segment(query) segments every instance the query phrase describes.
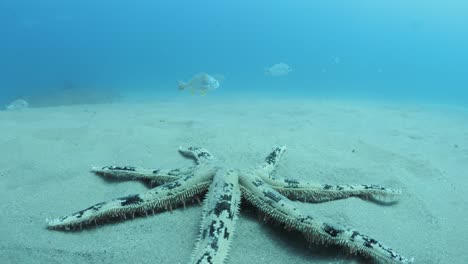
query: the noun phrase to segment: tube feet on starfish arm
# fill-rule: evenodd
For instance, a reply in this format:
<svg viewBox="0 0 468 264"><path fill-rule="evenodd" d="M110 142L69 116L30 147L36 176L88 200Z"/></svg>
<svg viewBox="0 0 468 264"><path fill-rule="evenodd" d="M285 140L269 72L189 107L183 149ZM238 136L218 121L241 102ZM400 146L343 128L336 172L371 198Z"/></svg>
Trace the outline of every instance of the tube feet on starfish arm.
<svg viewBox="0 0 468 264"><path fill-rule="evenodd" d="M147 215L148 211L154 214L157 211L171 208L183 203L191 197L206 191L217 168L212 166L200 166L197 170L192 173L173 181L154 188L140 194L127 196L99 203L70 215L50 220L47 219L48 229L58 229L71 230L97 222L95 221L106 220L112 218L120 218L125 219L129 216L133 217L137 214L142 215Z"/></svg>
<svg viewBox="0 0 468 264"><path fill-rule="evenodd" d="M277 177L275 180L262 178L266 181L276 190L290 199L305 202L317 203L352 197L358 197L365 200L371 200L382 203L394 203L398 201L401 194L401 190L375 185L367 185L363 184L359 185L342 184L338 185L328 184L323 184L307 182L291 179L278 180Z"/></svg>
<svg viewBox="0 0 468 264"><path fill-rule="evenodd" d="M322 222L314 217L302 214L296 206L287 198L272 188L259 177L256 177L254 173L243 173L240 177L242 196L249 202L272 219L285 225L286 227L297 230L304 234L307 240L321 244L333 244L342 246L352 252L357 252L373 258L385 263L412 263L413 259L407 259L390 248L375 240L352 229L341 227L335 224Z"/></svg>
<svg viewBox="0 0 468 264"><path fill-rule="evenodd" d="M103 167L92 167L91 172L101 176L118 180L140 180L149 182L153 185L158 185L162 184L176 180L185 175L193 173L196 167L191 167L179 169L151 169L139 168L131 166L105 166Z"/></svg>
<svg viewBox="0 0 468 264"><path fill-rule="evenodd" d="M385 203L391 203L396 202L401 194L401 190L372 184L360 184L356 185L346 184L325 184L312 182L290 178L285 178L273 174L286 149L285 145L274 149L265 159L266 160L254 169L254 173L276 190L290 199L295 200L314 203L347 198L352 197L358 197L364 199L373 200Z"/></svg>
<svg viewBox="0 0 468 264"><path fill-rule="evenodd" d="M238 172L234 170L225 171L220 169L216 174L210 187L203 204L203 214L199 238L196 244L192 259L192 263L201 264L222 263L226 260L230 247L234 230L235 223L237 219L241 197L241 193L239 187L238 177Z"/></svg>

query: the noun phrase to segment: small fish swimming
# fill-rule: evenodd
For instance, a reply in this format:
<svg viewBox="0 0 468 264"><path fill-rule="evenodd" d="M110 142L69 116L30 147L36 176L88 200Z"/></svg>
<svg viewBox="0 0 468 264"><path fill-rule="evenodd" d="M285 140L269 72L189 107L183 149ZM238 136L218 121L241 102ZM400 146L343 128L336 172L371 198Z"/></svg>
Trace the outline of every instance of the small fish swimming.
<svg viewBox="0 0 468 264"><path fill-rule="evenodd" d="M26 101L22 99L17 99L10 103L11 104L6 105L6 111L18 111L26 109L29 107L29 103Z"/></svg>
<svg viewBox="0 0 468 264"><path fill-rule="evenodd" d="M270 67L265 68L265 74L276 77L279 76L286 76L290 72L292 71L292 67L285 63L279 63L275 64Z"/></svg>
<svg viewBox="0 0 468 264"><path fill-rule="evenodd" d="M203 95L207 93L208 91L217 89L220 85L219 81L217 79L210 75L206 73L201 73L194 75L188 82L178 81L178 84L179 90L184 90L189 89L193 91L191 92L199 92Z"/></svg>

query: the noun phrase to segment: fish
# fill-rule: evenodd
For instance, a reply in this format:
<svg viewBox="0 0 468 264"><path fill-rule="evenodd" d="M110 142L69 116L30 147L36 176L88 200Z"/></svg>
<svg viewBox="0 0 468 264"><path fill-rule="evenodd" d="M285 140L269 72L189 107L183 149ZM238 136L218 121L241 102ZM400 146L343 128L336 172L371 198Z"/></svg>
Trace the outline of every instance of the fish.
<svg viewBox="0 0 468 264"><path fill-rule="evenodd" d="M29 107L29 103L25 100L21 99L16 99L18 100L15 100L9 104L5 106L6 110L9 111L18 111L26 109Z"/></svg>
<svg viewBox="0 0 468 264"><path fill-rule="evenodd" d="M292 67L285 63L280 62L269 67L265 68L265 74L276 77L279 76L286 76L290 72L293 70Z"/></svg>
<svg viewBox="0 0 468 264"><path fill-rule="evenodd" d="M193 91L191 92L199 92L203 95L205 95L208 91L217 89L220 85L220 83L217 79L210 75L206 73L199 73L195 75L187 82L182 81L178 81L178 86L179 90L184 90L189 89Z"/></svg>

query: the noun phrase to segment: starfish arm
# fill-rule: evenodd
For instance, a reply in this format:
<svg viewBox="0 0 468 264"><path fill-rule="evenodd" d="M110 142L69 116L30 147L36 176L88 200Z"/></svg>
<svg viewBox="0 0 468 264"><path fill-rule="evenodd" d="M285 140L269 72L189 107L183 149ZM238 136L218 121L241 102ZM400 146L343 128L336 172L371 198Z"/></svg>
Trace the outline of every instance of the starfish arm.
<svg viewBox="0 0 468 264"><path fill-rule="evenodd" d="M259 164L255 170L255 171L259 172L257 173L268 175L272 174L277 167L280 160L282 156L286 150L286 146L279 146L281 147L276 147L271 151L260 165Z"/></svg>
<svg viewBox="0 0 468 264"><path fill-rule="evenodd" d="M409 263L413 261L402 256L390 248L375 240L352 229L342 227L336 224L326 223L315 218L304 214L288 199L272 188L259 177L249 173L240 175L240 181L242 194L245 199L252 204L269 217L289 227L297 230L303 233L307 239L315 242L340 245L348 249L353 253L357 252L371 257L385 263Z"/></svg>
<svg viewBox="0 0 468 264"><path fill-rule="evenodd" d="M358 185L340 184L342 185L320 184L301 181L292 179L259 175L262 179L269 184L276 190L290 199L306 202L321 202L352 197L356 197L386 202L396 202L401 194L401 190L386 187L378 185L368 185L364 184Z"/></svg>
<svg viewBox="0 0 468 264"><path fill-rule="evenodd" d="M280 147L276 147L254 171L259 176L276 190L291 199L306 202L321 202L352 197L358 197L366 199L370 199L387 202L392 202L396 201L401 193L401 190L386 187L377 185L354 185L344 184L340 185L320 184L281 177L272 175L286 149L285 145Z"/></svg>
<svg viewBox="0 0 468 264"><path fill-rule="evenodd" d="M189 147L187 148L183 147L179 147L179 153L183 156L187 158L193 159L197 165L202 163L204 162L208 162L214 160L214 158L212 154L207 150L203 148L199 147Z"/></svg>
<svg viewBox="0 0 468 264"><path fill-rule="evenodd" d="M238 172L231 170L227 171L223 170L216 173L209 189L211 189L206 196L204 203L202 224L201 224L200 235L193 254L192 263L202 264L217 263L224 263L228 254L234 230L234 226L237 219L241 195L238 179Z"/></svg>
<svg viewBox="0 0 468 264"><path fill-rule="evenodd" d="M106 166L102 167L92 167L91 172L101 176L122 180L140 180L150 182L154 184L158 185L173 181L191 173L195 170L195 167L191 167L180 169L151 169L139 168L131 166Z"/></svg>
<svg viewBox="0 0 468 264"><path fill-rule="evenodd" d="M67 216L62 217L46 221L49 229L73 230L77 227L85 226L104 219L115 218L121 217L125 219L128 214L134 217L135 213L146 215L148 211L153 212L156 210L171 208L185 202L189 198L205 191L208 187L217 169L215 166L200 166L193 174L187 175L177 180L170 182L147 191L141 194L128 196L119 198L109 201L96 204L90 207Z"/></svg>

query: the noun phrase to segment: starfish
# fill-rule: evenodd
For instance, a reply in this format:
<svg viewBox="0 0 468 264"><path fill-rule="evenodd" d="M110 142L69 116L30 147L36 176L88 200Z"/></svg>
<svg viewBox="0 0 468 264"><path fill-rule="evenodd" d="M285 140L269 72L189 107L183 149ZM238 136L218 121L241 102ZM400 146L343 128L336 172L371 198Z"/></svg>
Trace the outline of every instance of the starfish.
<svg viewBox="0 0 468 264"><path fill-rule="evenodd" d="M125 219L130 216L154 214L160 211L170 209L205 194L200 234L190 263L207 264L223 264L227 257L240 207L241 199L257 208L264 217L264 221L269 221L282 224L285 228L300 231L309 242L340 246L352 253L358 253L383 263L411 263L414 259L408 259L376 240L353 229L334 223L326 222L301 212L292 201L313 202L321 202L352 197L374 200L395 199L401 194L400 190L374 185L338 185L314 183L276 176L274 172L287 147L281 146L273 149L261 164L248 170L227 169L222 167L208 150L199 147L179 148L179 152L185 157L193 159L196 165L180 169L146 169L129 166L116 166L94 167L90 170L98 175L123 180L139 180L158 186L140 194L127 196L99 203L70 215L46 221L49 229L69 231L75 230L110 219Z"/></svg>

